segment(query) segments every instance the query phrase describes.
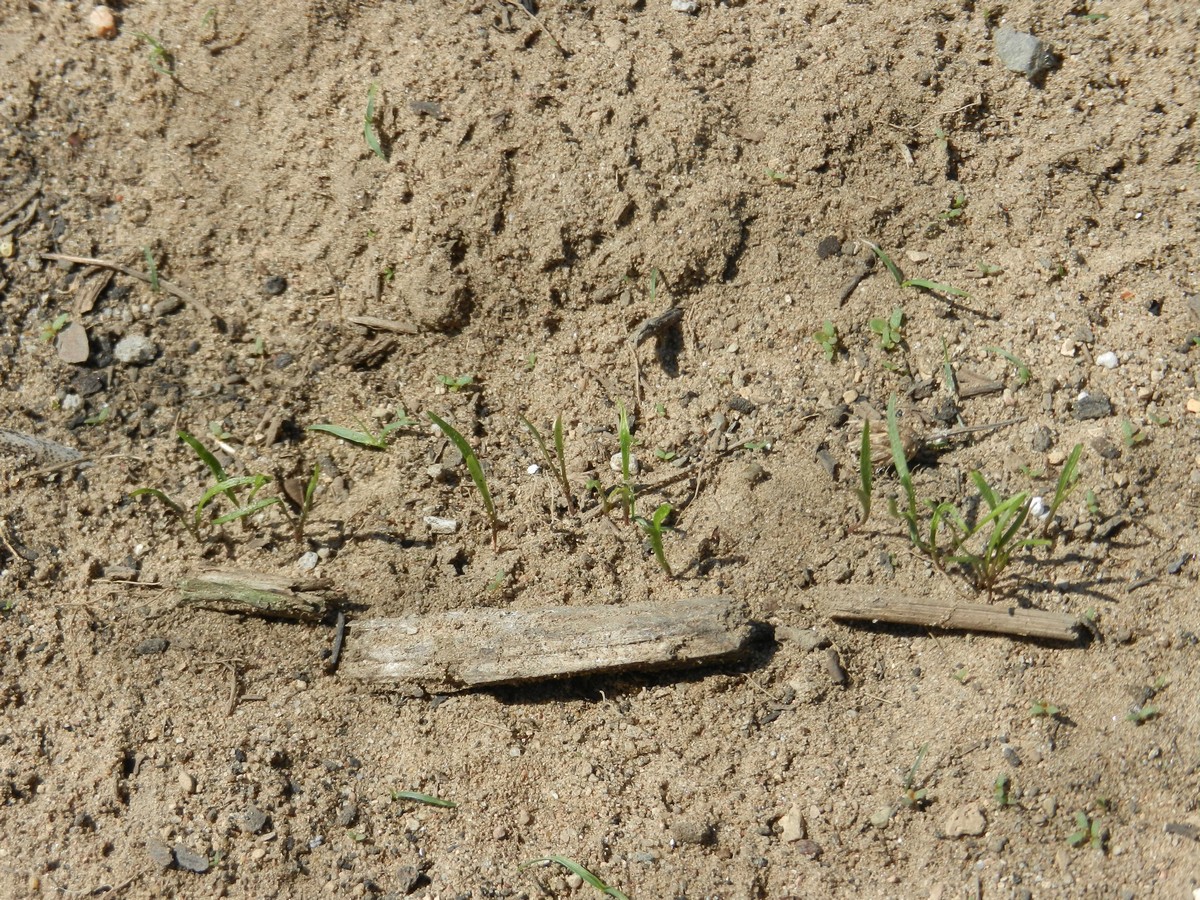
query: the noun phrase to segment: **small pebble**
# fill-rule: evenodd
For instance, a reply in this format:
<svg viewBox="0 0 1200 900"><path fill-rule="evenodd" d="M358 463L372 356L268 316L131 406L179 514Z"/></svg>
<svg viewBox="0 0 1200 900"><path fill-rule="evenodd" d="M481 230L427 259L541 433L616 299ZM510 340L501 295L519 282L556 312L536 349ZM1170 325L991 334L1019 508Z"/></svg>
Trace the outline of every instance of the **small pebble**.
<svg viewBox="0 0 1200 900"><path fill-rule="evenodd" d="M180 772L177 779L179 787L184 794L191 795L195 793L197 788L197 783L195 778L190 774L186 772Z"/></svg>
<svg viewBox="0 0 1200 900"><path fill-rule="evenodd" d="M1194 398L1189 398L1186 403L1186 407L1187 411L1193 414L1200 414L1200 399Z"/></svg>
<svg viewBox="0 0 1200 900"><path fill-rule="evenodd" d="M152 655L162 653L168 648L169 644L166 639L159 637L154 637L141 642L135 649L135 653L139 655Z"/></svg>
<svg viewBox="0 0 1200 900"><path fill-rule="evenodd" d="M610 457L610 467L613 471L618 473L622 472L622 455L618 452ZM629 466L630 474L637 474L640 469L640 465L636 456L631 454L629 458Z"/></svg>
<svg viewBox="0 0 1200 900"><path fill-rule="evenodd" d="M986 831L987 823L986 817L981 809L972 804L958 809L950 813L943 826L943 830L947 837L954 838L966 836L980 836Z"/></svg>
<svg viewBox="0 0 1200 900"><path fill-rule="evenodd" d="M1116 369L1119 365L1119 360L1117 354L1111 351L1107 351L1097 356L1095 361L1097 365L1109 369Z"/></svg>
<svg viewBox="0 0 1200 900"><path fill-rule="evenodd" d="M280 295L286 291L288 283L284 276L274 275L265 279L262 289L264 294L268 296L276 296Z"/></svg>
<svg viewBox="0 0 1200 900"><path fill-rule="evenodd" d="M254 805L249 805L244 812L238 819L237 824L241 831L248 834L256 834L266 827L268 816Z"/></svg>
<svg viewBox="0 0 1200 900"><path fill-rule="evenodd" d="M583 885L583 880L581 876L573 872L567 876L566 875L565 882L571 890L577 890Z"/></svg>
<svg viewBox="0 0 1200 900"><path fill-rule="evenodd" d="M453 534L457 532L458 524L457 520L433 516L425 516L423 520L432 533L437 534Z"/></svg>
<svg viewBox="0 0 1200 900"><path fill-rule="evenodd" d="M300 556L296 563L296 568L302 572L311 572L316 568L319 562L319 557L314 551L308 551Z"/></svg>
<svg viewBox="0 0 1200 900"><path fill-rule="evenodd" d="M530 825L533 821L532 816L528 810L522 809L517 814L516 818L517 824L523 827Z"/></svg>
<svg viewBox="0 0 1200 900"><path fill-rule="evenodd" d="M180 869L200 874L207 872L210 865L208 857L190 849L182 844L176 844L174 848L175 861Z"/></svg>
<svg viewBox="0 0 1200 900"><path fill-rule="evenodd" d="M507 838L508 834L507 830L504 826L498 825L493 829L492 836L493 840L499 841Z"/></svg>
<svg viewBox="0 0 1200 900"><path fill-rule="evenodd" d="M69 364L78 365L86 362L90 354L89 340L86 329L80 323L70 323L58 336L56 343L56 350L60 359Z"/></svg>
<svg viewBox="0 0 1200 900"><path fill-rule="evenodd" d="M784 842L793 843L807 838L807 826L802 812L798 806L794 806L780 818L779 823L781 831L780 837Z"/></svg>
<svg viewBox="0 0 1200 900"><path fill-rule="evenodd" d="M117 31L115 17L112 11L107 6L98 5L90 13L87 20L93 37L101 39L110 39L116 36Z"/></svg>
<svg viewBox="0 0 1200 900"><path fill-rule="evenodd" d="M674 822L670 827L670 834L677 844L690 844L703 845L712 843L716 837L713 827L707 823L685 820Z"/></svg>
<svg viewBox="0 0 1200 900"><path fill-rule="evenodd" d="M169 847L157 839L150 839L147 843L146 847L147 853L153 863L161 868L169 868L174 862L174 855Z"/></svg>
<svg viewBox="0 0 1200 900"><path fill-rule="evenodd" d="M672 0L671 5L672 10L688 14L695 14L698 9L698 3L694 0Z"/></svg>
<svg viewBox="0 0 1200 900"><path fill-rule="evenodd" d="M1048 61L1048 56L1043 42L1032 34L1017 31L1006 24L998 29L994 41L997 54L1004 66L1011 71L1033 78L1046 69Z"/></svg>
<svg viewBox="0 0 1200 900"><path fill-rule="evenodd" d="M356 804L352 802L346 802L339 810L336 819L337 824L341 827L346 828L350 827L356 820L358 816L358 809Z"/></svg>
<svg viewBox="0 0 1200 900"><path fill-rule="evenodd" d="M540 467L536 464L532 464L527 467L527 474L531 476L537 475L540 471Z"/></svg>

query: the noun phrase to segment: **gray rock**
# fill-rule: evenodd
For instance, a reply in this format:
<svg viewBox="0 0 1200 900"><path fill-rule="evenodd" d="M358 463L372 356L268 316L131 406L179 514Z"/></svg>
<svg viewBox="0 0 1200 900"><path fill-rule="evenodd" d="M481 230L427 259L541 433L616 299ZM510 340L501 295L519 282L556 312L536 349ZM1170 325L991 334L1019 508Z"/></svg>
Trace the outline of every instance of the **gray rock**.
<svg viewBox="0 0 1200 900"><path fill-rule="evenodd" d="M113 353L118 362L128 365L144 365L154 361L159 353L159 348L154 342L144 335L138 334L131 334L121 339L114 348Z"/></svg>
<svg viewBox="0 0 1200 900"><path fill-rule="evenodd" d="M174 856L170 848L162 842L156 839L151 839L147 841L146 847L147 853L153 863L161 868L166 869L173 865L174 861Z"/></svg>
<svg viewBox="0 0 1200 900"><path fill-rule="evenodd" d="M207 872L210 864L207 857L194 851L182 844L177 843L174 848L174 854L176 863L180 869L200 874Z"/></svg>
<svg viewBox="0 0 1200 900"><path fill-rule="evenodd" d="M244 833L255 834L260 832L266 826L268 816L254 805L249 805L240 818L238 822L238 826Z"/></svg>
<svg viewBox="0 0 1200 900"><path fill-rule="evenodd" d="M1048 55L1045 47L1041 40L1031 34L1017 31L1007 24L1000 27L995 36L994 41L997 54L1005 67L1009 70L1033 78L1045 70L1048 63Z"/></svg>
<svg viewBox="0 0 1200 900"><path fill-rule="evenodd" d="M345 828L350 827L356 821L358 814L357 805L353 802L347 802L338 811L336 820L338 825Z"/></svg>
<svg viewBox="0 0 1200 900"><path fill-rule="evenodd" d="M170 643L165 639L160 637L156 637L142 641L135 649L135 653L139 655L150 655L159 654L165 652Z"/></svg>
<svg viewBox="0 0 1200 900"><path fill-rule="evenodd" d="M1072 414L1078 421L1104 418L1110 416L1113 411L1111 401L1104 393L1085 393L1073 403Z"/></svg>

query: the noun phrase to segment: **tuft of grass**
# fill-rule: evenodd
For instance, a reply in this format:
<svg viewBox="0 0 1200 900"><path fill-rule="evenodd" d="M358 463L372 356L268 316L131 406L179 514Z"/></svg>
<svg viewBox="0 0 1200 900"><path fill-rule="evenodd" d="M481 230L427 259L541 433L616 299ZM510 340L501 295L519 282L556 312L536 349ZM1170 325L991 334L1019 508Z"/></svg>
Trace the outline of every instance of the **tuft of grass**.
<svg viewBox="0 0 1200 900"><path fill-rule="evenodd" d="M904 794L901 799L902 804L913 809L922 809L927 801L927 789L921 786L916 777L919 768L925 757L929 746L926 742L919 749L913 764L908 771L903 782Z"/></svg>
<svg viewBox="0 0 1200 900"><path fill-rule="evenodd" d="M135 31L134 36L149 45L151 49L148 57L151 67L156 71L174 80L174 58L161 42L149 34Z"/></svg>
<svg viewBox="0 0 1200 900"><path fill-rule="evenodd" d="M316 462L299 501L299 508L293 522L293 537L299 543L303 541L305 527L310 513L315 502L315 493L319 483L321 472L320 465Z"/></svg>
<svg viewBox="0 0 1200 900"><path fill-rule="evenodd" d="M998 346L989 346L984 348L985 352L997 355L1001 357L1017 368L1018 376L1020 382L1023 386L1030 381L1031 375L1031 371L1025 362L1010 352Z"/></svg>
<svg viewBox="0 0 1200 900"><path fill-rule="evenodd" d="M141 487L130 493L131 498L149 496L162 502L180 521L198 543L203 543L206 529L219 527L254 514L268 507L283 502L279 496L256 498L259 491L274 479L264 474L230 477L216 458L201 442L189 433L181 430L177 433L180 440L190 447L209 470L214 480L190 511L181 503L175 500L159 488ZM234 508L230 511L207 520L204 513L213 501L223 495ZM240 495L244 490L246 494L244 500Z"/></svg>
<svg viewBox="0 0 1200 900"><path fill-rule="evenodd" d="M822 329L813 333L812 337L822 348L826 358L830 363L834 360L840 345L840 340L836 328L831 320L825 319Z"/></svg>
<svg viewBox="0 0 1200 900"><path fill-rule="evenodd" d="M673 573L665 555L662 533L665 527L664 523L673 510L669 503L661 503L650 519L640 516L635 517L636 522L646 534L656 559L662 569L668 577L673 577Z"/></svg>
<svg viewBox="0 0 1200 900"><path fill-rule="evenodd" d="M1136 725L1141 725L1157 717L1161 714L1161 708L1155 704L1147 703L1134 708L1127 713L1126 720Z"/></svg>
<svg viewBox="0 0 1200 900"><path fill-rule="evenodd" d="M364 120L364 140L370 150L381 160L387 161L387 157L375 132L373 123L375 118L378 84L373 83L369 86Z"/></svg>
<svg viewBox="0 0 1200 900"><path fill-rule="evenodd" d="M566 467L562 418L561 414L556 417L553 427L554 452L552 454L540 431L526 418L522 415L521 420L534 439L542 453L547 469L553 472L566 500L570 514L575 516L577 508L567 474Z"/></svg>
<svg viewBox="0 0 1200 900"><path fill-rule="evenodd" d="M626 408L623 401L618 401L618 431L622 482L610 491L608 499L610 503L616 498L621 502L627 524L632 519L634 511L636 492L632 475L632 451L633 441Z"/></svg>
<svg viewBox="0 0 1200 900"><path fill-rule="evenodd" d="M521 871L534 866L552 864L556 864L575 874L590 886L599 891L604 895L620 900L629 900L628 896L618 889L607 884L601 879L582 865L567 857L560 855L550 855L543 857L528 860L520 864L519 869Z"/></svg>
<svg viewBox="0 0 1200 900"><path fill-rule="evenodd" d="M443 799L436 796L416 791L406 790L392 791L391 796L393 800L409 800L436 807L443 808L457 808L458 804L452 801Z"/></svg>
<svg viewBox="0 0 1200 900"><path fill-rule="evenodd" d="M1076 444L1067 458L1057 481L1055 493L1046 515L1042 533L1044 537L1048 532L1049 527L1054 521L1055 515L1062 504L1078 485L1079 475L1077 469L1083 448L1083 444Z"/></svg>
<svg viewBox="0 0 1200 900"><path fill-rule="evenodd" d="M324 423L308 426L307 431L326 433L360 446L382 450L388 448L388 439L392 433L400 429L411 427L417 423L408 417L405 411L402 407L397 414L397 418L377 432L370 431L361 421L358 423L361 430L356 430L337 425Z"/></svg>
<svg viewBox="0 0 1200 900"><path fill-rule="evenodd" d="M895 307L888 318L872 318L869 323L870 330L878 335L883 350L890 351L903 343L904 337L902 329L905 319L905 314L902 307Z"/></svg>
<svg viewBox="0 0 1200 900"><path fill-rule="evenodd" d="M498 549L498 535L501 523L498 517L482 467L473 449L463 436L446 421L434 413L426 412L429 418L457 448L462 456L483 503L491 528L493 549Z"/></svg>

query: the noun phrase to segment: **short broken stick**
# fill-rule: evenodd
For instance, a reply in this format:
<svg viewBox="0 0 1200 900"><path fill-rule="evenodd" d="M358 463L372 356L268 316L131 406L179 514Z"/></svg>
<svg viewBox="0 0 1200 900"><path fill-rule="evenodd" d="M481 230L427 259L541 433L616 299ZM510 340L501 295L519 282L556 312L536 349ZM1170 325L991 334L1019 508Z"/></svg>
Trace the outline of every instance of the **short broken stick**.
<svg viewBox="0 0 1200 900"><path fill-rule="evenodd" d="M261 573L232 571L211 571L180 581L181 601L186 605L226 612L263 617L315 622L324 618L338 594L330 589L330 583L324 579L301 580Z"/></svg>
<svg viewBox="0 0 1200 900"><path fill-rule="evenodd" d="M351 624L341 675L396 689L432 693L620 671L676 668L732 658L744 650L752 633L746 605L725 597L706 597L674 601L578 607L567 606L530 609L469 609L412 617L362 620Z"/></svg>
<svg viewBox="0 0 1200 900"><path fill-rule="evenodd" d="M886 597L860 589L850 591L822 590L816 606L830 618L915 625L944 629L988 632L1051 640L1076 641L1081 636L1079 618L1063 614L1011 606L940 602L899 597Z"/></svg>
<svg viewBox="0 0 1200 900"><path fill-rule="evenodd" d="M197 297L165 279L152 277L135 269L114 262L101 259L44 252L40 254L42 259L97 267L112 270L149 284L157 284L160 289L193 306L212 321L219 323L224 321Z"/></svg>

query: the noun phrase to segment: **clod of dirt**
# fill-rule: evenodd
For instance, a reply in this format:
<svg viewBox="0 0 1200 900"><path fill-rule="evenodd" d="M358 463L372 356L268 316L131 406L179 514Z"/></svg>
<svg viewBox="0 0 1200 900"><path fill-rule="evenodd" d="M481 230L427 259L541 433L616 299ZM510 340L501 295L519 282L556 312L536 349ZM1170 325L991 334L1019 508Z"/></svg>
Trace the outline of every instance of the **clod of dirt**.
<svg viewBox="0 0 1200 900"><path fill-rule="evenodd" d="M159 346L143 334L131 334L121 339L114 348L113 355L118 362L128 365L144 365L154 361L159 353Z"/></svg>
<svg viewBox="0 0 1200 900"><path fill-rule="evenodd" d="M951 812L944 823L943 831L947 837L954 838L969 836L980 836L986 831L987 821L983 811L974 805L967 805Z"/></svg>
<svg viewBox="0 0 1200 900"><path fill-rule="evenodd" d="M708 823L685 820L681 820L672 824L670 828L672 838L679 844L687 844L706 845L715 842L715 832L713 826Z"/></svg>
<svg viewBox="0 0 1200 900"><path fill-rule="evenodd" d="M153 655L165 652L170 643L165 639L160 637L156 637L142 641L135 649L136 655Z"/></svg>
<svg viewBox="0 0 1200 900"><path fill-rule="evenodd" d="M177 843L174 848L174 855L177 866L181 869L199 874L207 872L210 864L207 857L190 849L184 845Z"/></svg>
<svg viewBox="0 0 1200 900"><path fill-rule="evenodd" d="M401 295L405 300L411 317L427 330L442 332L456 332L468 323L473 307L472 293L466 278L454 272L450 260L435 253L429 257L423 265L416 265L402 273L397 273L394 282Z"/></svg>
<svg viewBox="0 0 1200 900"><path fill-rule="evenodd" d="M117 32L115 16L107 6L98 5L90 13L87 21L93 37L101 39L110 39L116 36Z"/></svg>

